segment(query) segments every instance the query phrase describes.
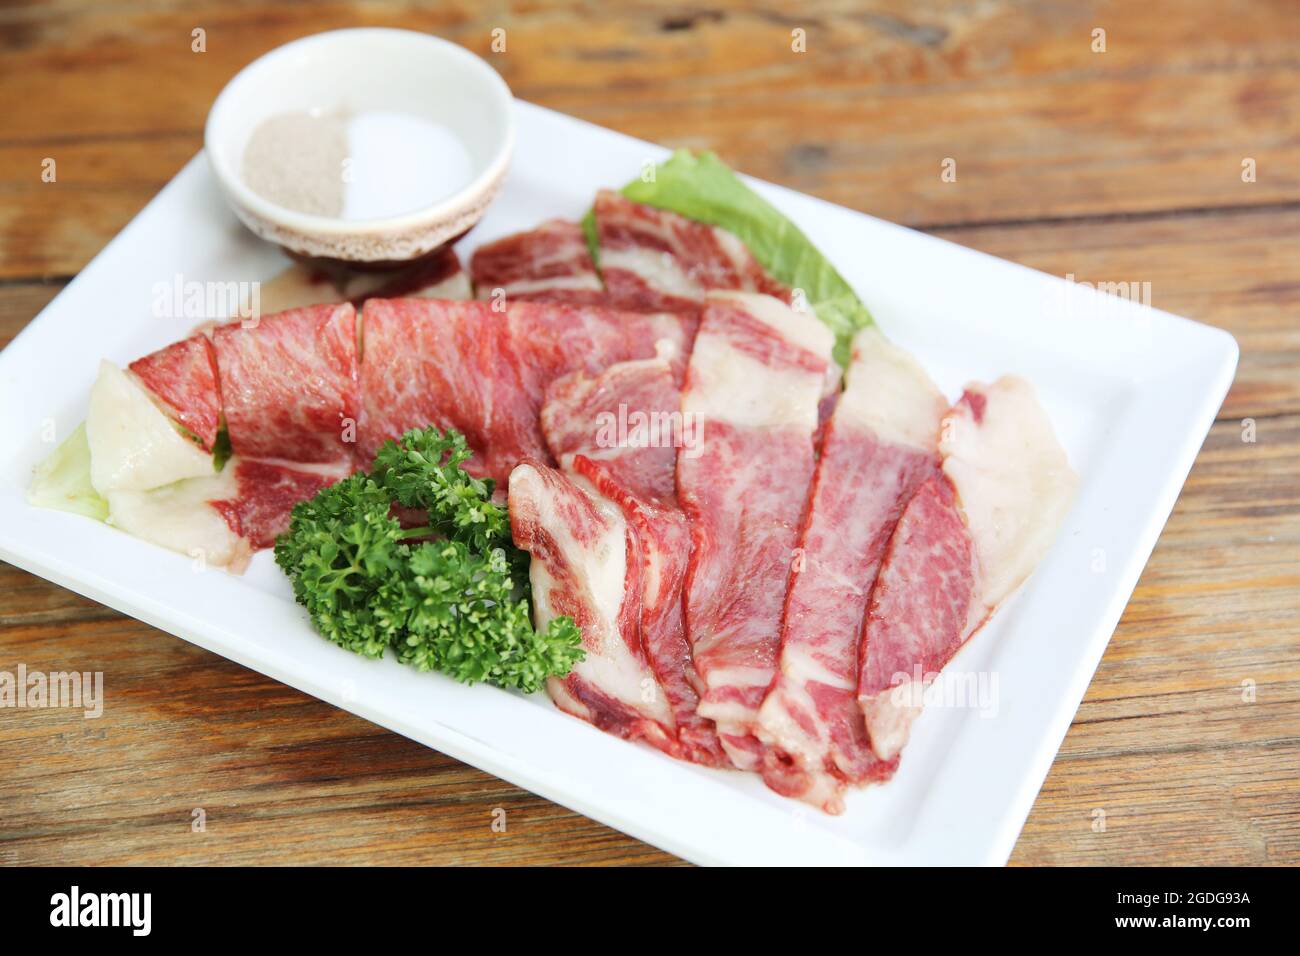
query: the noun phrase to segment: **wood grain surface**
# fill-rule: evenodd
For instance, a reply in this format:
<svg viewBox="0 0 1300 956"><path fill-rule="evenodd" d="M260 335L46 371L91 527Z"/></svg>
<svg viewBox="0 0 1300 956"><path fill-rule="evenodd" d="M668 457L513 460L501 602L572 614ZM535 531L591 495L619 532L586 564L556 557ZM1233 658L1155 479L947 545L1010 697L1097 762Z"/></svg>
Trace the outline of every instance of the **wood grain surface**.
<svg viewBox="0 0 1300 956"><path fill-rule="evenodd" d="M306 33L362 24L431 30L487 57L521 97L648 140L714 149L738 169L1046 271L1087 281L1150 281L1152 305L1228 329L1243 348L1238 377L1065 740L1011 858L1014 864L1296 864L1300 858L1300 20L1293 2L1009 2L850 2L678 4L391 2L45 0L0 6L0 345L7 343L199 148L209 102L237 69L269 48ZM674 857L9 566L0 564L0 669L105 671L111 705L97 721L66 710L0 710L0 863L216 863L675 864ZM58 183L40 181L43 158L57 159ZM506 52L490 52L492 29L506 30ZM940 182L943 160L956 160L957 182ZM205 30L206 52L191 51L193 30ZM791 51L793 30L804 30L806 53ZM1094 29L1105 30L1106 52L1094 52ZM113 303L88 321L114 321Z"/></svg>

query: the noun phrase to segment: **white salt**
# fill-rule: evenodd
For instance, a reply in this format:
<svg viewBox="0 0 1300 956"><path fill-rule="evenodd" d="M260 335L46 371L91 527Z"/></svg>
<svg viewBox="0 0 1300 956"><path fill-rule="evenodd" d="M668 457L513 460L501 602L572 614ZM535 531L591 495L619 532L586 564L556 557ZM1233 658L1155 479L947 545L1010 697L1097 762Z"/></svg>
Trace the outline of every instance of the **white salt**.
<svg viewBox="0 0 1300 956"><path fill-rule="evenodd" d="M352 117L347 127L349 162L345 183L342 217L346 219L384 218L414 211L436 203L464 189L473 179L474 170L469 152L459 138L446 127L412 115L392 112L368 112Z"/></svg>

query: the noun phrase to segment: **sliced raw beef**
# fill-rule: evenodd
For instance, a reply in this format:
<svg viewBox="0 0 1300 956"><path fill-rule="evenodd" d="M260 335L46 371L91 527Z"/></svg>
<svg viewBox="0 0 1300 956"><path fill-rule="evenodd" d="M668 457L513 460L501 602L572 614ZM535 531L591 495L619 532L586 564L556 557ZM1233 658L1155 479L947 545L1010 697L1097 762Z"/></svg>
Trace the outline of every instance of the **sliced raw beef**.
<svg viewBox="0 0 1300 956"><path fill-rule="evenodd" d="M221 514L233 533L245 540L251 549L256 550L273 546L277 537L287 530L293 506L316 495L322 489L346 477L349 472L346 468L332 468L290 467L282 464L234 457L226 465L236 481L233 496L213 499L208 503Z"/></svg>
<svg viewBox="0 0 1300 956"><path fill-rule="evenodd" d="M690 325L673 316L621 313L599 308L516 302L499 314L487 303L403 299L367 301L363 311L362 412L360 426L361 452L368 458L385 441L410 429L433 425L461 430L476 455L467 465L476 475L490 477L503 487L513 467L526 457L549 461L538 419L546 388L557 377L579 369L595 373L618 361L655 356L658 342L680 353L687 349Z"/></svg>
<svg viewBox="0 0 1300 956"><path fill-rule="evenodd" d="M939 446L943 472L928 479L908 504L889 543L871 598L860 649L859 701L873 749L881 759L894 759L907 740L910 726L922 707L924 688L1013 590L1027 578L1054 540L1073 497L1078 482L1031 387L1021 379L1006 376L989 386L971 385L944 418Z"/></svg>
<svg viewBox="0 0 1300 956"><path fill-rule="evenodd" d="M559 376L580 370L594 374L619 361L649 358L662 354L670 356L675 374L683 375L697 325L696 320L663 313L636 313L597 307L581 307L536 303L513 303L505 312L515 350L525 357L543 392Z"/></svg>
<svg viewBox="0 0 1300 956"><path fill-rule="evenodd" d="M606 304L606 298L581 227L576 223L555 218L530 231L512 235L480 247L471 258L470 269L478 299L489 300L504 297L505 301L525 300L582 304Z"/></svg>
<svg viewBox="0 0 1300 956"><path fill-rule="evenodd" d="M566 456L581 454L604 465L611 475L640 498L671 505L676 503L675 474L678 449L695 443L697 437L681 416L676 357L664 354L648 359L616 363L597 375L579 371L558 379L549 387L540 418L548 447L557 460L564 462Z"/></svg>
<svg viewBox="0 0 1300 956"><path fill-rule="evenodd" d="M759 707L775 675L783 604L814 465L814 434L833 341L830 330L809 313L797 313L773 297L739 293L713 293L706 308L690 361L681 409L700 422L699 455L678 457L677 483L679 499L691 525L692 549L685 590L687 635L704 689L698 713L714 720L729 757L742 769L758 769L763 749L754 733Z"/></svg>
<svg viewBox="0 0 1300 956"><path fill-rule="evenodd" d="M455 251L449 245L437 253L423 258L413 265L390 275L384 282L360 289L348 298L359 308L369 298L424 298L448 300L468 300L473 298L470 280Z"/></svg>
<svg viewBox="0 0 1300 956"><path fill-rule="evenodd" d="M875 329L866 329L855 338L846 387L825 430L818 463L785 604L778 675L760 710L758 736L768 746L762 767L765 780L777 792L815 804L834 814L843 811L842 793L847 785L878 781L891 774L896 764L879 760L870 748L857 702L859 641L868 598L889 538L907 502L927 478L938 473L938 428L948 403L912 357L886 341Z"/></svg>
<svg viewBox="0 0 1300 956"><path fill-rule="evenodd" d="M314 463L335 462L352 457L360 405L355 308L349 304L306 307L263 317L254 324L233 323L216 328L213 334L226 421L233 452L242 456Z"/></svg>
<svg viewBox="0 0 1300 956"><path fill-rule="evenodd" d="M155 398L174 421L200 441L205 449L211 451L214 446L219 428L222 409L215 354L207 335L197 334L152 353L131 363L129 369Z"/></svg>
<svg viewBox="0 0 1300 956"><path fill-rule="evenodd" d="M519 457L536 450L541 441L535 439L535 408L529 401L527 374L511 344L505 317L491 313L481 304L402 299L369 301L362 311L362 410L360 424L360 448L363 458L370 459L385 440L396 438L411 429L431 425L460 430L476 453L471 471L497 478L515 462L497 462L493 449L520 450Z"/></svg>
<svg viewBox="0 0 1300 956"><path fill-rule="evenodd" d="M645 311L664 311L698 315L709 290L736 290L769 294L789 303L792 291L766 273L741 240L725 230L685 218L677 214L631 201L617 192L603 190L598 193L593 210L599 239L599 268L605 284L608 302L616 307Z"/></svg>
<svg viewBox="0 0 1300 956"><path fill-rule="evenodd" d="M566 469L586 479L604 497L617 505L638 542L641 563L640 630L644 651L672 710L683 755L697 762L715 766L727 764L712 722L696 713L698 680L686 640L681 599L690 546L688 525L676 502L674 474L678 452L693 453L695 435L682 424L679 389L668 356L617 364L596 376L576 372L557 381L550 389L540 418L550 450Z"/></svg>
<svg viewBox="0 0 1300 956"><path fill-rule="evenodd" d="M514 543L531 553L530 573L535 626L541 630L554 616L570 615L580 629L586 657L566 677L548 679L548 691L559 708L623 738L643 740L674 756L680 756L671 711L644 654L639 634L640 574L636 536L630 531L618 507L603 497L581 477L569 476L537 461L524 461L510 475L509 510Z"/></svg>

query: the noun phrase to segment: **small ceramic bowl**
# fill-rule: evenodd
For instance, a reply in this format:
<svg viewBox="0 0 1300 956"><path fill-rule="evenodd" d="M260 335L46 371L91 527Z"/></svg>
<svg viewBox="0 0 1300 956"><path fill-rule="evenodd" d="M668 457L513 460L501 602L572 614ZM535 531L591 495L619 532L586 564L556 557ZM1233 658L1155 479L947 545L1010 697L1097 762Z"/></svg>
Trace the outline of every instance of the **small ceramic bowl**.
<svg viewBox="0 0 1300 956"><path fill-rule="evenodd" d="M363 28L328 32L302 38L272 50L240 71L220 93L209 112L204 143L212 169L236 214L256 235L280 245L297 258L336 260L356 264L402 264L433 253L474 226L496 194L508 167L515 138L511 92L499 75L479 57L452 43L427 34L393 29ZM429 206L383 219L347 219L303 213L279 205L254 192L239 175L244 152L253 132L267 118L288 113L339 111L357 113L370 110L403 113L438 123L462 140L474 171L469 185Z"/></svg>

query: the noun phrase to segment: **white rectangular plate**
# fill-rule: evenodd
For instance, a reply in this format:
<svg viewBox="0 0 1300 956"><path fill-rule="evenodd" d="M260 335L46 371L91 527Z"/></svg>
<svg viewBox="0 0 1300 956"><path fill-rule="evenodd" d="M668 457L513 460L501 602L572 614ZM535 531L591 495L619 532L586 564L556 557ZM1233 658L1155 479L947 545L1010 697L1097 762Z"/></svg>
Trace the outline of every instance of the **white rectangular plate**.
<svg viewBox="0 0 1300 956"><path fill-rule="evenodd" d="M225 206L201 155L190 162L161 193L0 355L0 558L692 861L737 864L1002 864L1010 850L1234 374L1237 344L1219 330L1109 296L769 184L752 185L796 222L852 283L890 337L916 354L951 398L965 381L1018 372L1034 383L1081 478L1080 494L1054 547L1025 587L961 653L951 667L997 678L996 709L930 707L919 720L896 777L886 785L850 795L846 813L836 819L773 794L753 775L697 768L614 738L555 710L542 693L529 698L482 686L471 688L388 661L368 662L317 637L265 551L243 577L194 568L189 560L81 517L29 507L23 496L32 469L53 447L41 439L66 436L81 420L99 359L126 362L188 334L192 321L151 318L152 289L159 282L266 280L286 265L281 254L245 233ZM520 102L517 153L503 193L459 251L557 216L580 217L599 187L619 187L665 150Z"/></svg>

